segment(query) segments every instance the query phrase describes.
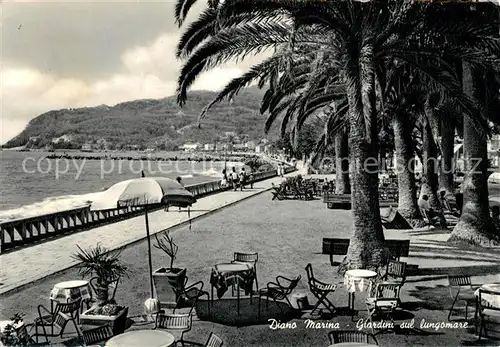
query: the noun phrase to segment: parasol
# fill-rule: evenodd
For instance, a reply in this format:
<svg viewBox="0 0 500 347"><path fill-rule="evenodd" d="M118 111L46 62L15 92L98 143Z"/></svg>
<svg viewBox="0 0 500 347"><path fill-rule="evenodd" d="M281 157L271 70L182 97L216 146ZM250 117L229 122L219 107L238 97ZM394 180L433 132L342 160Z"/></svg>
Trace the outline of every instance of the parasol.
<svg viewBox="0 0 500 347"><path fill-rule="evenodd" d="M158 207L161 205L184 207L189 207L197 201L192 194L176 181L165 177L141 177L120 182L115 184L105 191L91 205L91 210L105 210L131 206L144 206L147 239L148 245L149 274L150 278L151 297L153 297L153 286L151 248L148 214L148 207Z"/></svg>

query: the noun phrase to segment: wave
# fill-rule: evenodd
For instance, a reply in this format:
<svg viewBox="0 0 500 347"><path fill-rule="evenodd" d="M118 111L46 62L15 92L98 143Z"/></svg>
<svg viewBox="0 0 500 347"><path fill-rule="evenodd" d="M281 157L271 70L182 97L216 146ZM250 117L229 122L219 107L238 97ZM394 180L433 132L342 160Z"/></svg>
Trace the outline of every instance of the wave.
<svg viewBox="0 0 500 347"><path fill-rule="evenodd" d="M24 218L32 217L64 211L86 206L90 204L102 194L102 192L96 192L94 193L90 193L78 195L67 195L63 196L49 197L39 202L13 209L0 211L0 222Z"/></svg>

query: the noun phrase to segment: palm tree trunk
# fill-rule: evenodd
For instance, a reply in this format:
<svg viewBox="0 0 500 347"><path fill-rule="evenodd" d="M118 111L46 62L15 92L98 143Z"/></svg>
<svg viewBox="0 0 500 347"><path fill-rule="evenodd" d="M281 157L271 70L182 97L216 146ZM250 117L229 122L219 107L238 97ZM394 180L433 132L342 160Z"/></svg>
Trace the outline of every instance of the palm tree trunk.
<svg viewBox="0 0 500 347"><path fill-rule="evenodd" d="M108 303L109 301L109 294L108 287L109 289L109 284L103 284L98 282L100 281L96 281L95 289L96 293L96 301L95 305L100 307Z"/></svg>
<svg viewBox="0 0 500 347"><path fill-rule="evenodd" d="M336 194L348 194L352 191L350 189L349 172L349 164L348 135L347 131L341 131L335 135L335 148L336 170Z"/></svg>
<svg viewBox="0 0 500 347"><path fill-rule="evenodd" d="M350 71L346 71L350 130L349 136L350 158L351 198L352 204L353 230L347 255L340 270L357 268L358 269L378 269L386 264L389 257L388 251L384 246L384 236L380 216L378 186L378 157L377 142L378 138L375 96L375 84L373 62L373 47L369 45L362 48L359 56L351 55L352 60L349 65Z"/></svg>
<svg viewBox="0 0 500 347"><path fill-rule="evenodd" d="M458 223L453 230L448 241L464 241L468 243L486 246L493 240L497 243L500 239L490 218L489 209L487 175L487 139L486 132L471 120L470 117L464 117L464 151L465 173L464 181L462 185L463 195L463 209L461 217ZM469 64L463 63L463 79L464 91L470 96L476 97L481 103L484 102L484 93L479 93L479 89L483 87L484 80L482 74L474 71Z"/></svg>
<svg viewBox="0 0 500 347"><path fill-rule="evenodd" d="M422 132L423 146L423 166L422 183L420 192L420 196L427 195L429 198L429 203L432 209L437 212L441 226L446 228L446 220L437 194L438 184L438 164L437 160L438 154L436 143L434 139L433 132L429 119L434 118L431 107L427 102L425 106L426 118L423 122Z"/></svg>
<svg viewBox="0 0 500 347"><path fill-rule="evenodd" d="M399 114L394 116L393 123L394 138L396 155L396 170L398 178L398 193L399 197L398 206L398 212L414 227L419 227L426 226L420 212L417 203L415 176L415 156L413 147L412 132L411 126L404 115Z"/></svg>
<svg viewBox="0 0 500 347"><path fill-rule="evenodd" d="M446 198L450 200L455 200L454 178L453 173L454 169L453 164L455 129L455 121L449 117L443 117L441 120L441 139L440 143L441 155L441 161L439 167L439 191L445 190L446 194Z"/></svg>

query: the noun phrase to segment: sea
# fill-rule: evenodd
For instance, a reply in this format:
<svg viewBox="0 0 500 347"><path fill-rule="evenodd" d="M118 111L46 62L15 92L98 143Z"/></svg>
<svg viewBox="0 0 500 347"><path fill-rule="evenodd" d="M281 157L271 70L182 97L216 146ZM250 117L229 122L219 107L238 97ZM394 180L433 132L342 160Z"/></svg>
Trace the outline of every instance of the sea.
<svg viewBox="0 0 500 347"><path fill-rule="evenodd" d="M55 159L47 159L48 155L63 155L65 152L27 152L4 150L0 152L0 221L11 220L71 209L87 205L102 192L117 182L141 176L141 170L147 176L160 176L172 178L181 177L184 184L188 185L221 179L224 167L239 166L243 163L218 161L191 161L181 160L177 161L135 160L112 160L103 155L100 160L80 159L76 160L63 158ZM167 158L182 157L183 153L175 152L155 152L150 154L134 152L111 153L106 156L122 157L143 158L147 156ZM97 154L89 153L67 152L72 156L88 156Z"/></svg>

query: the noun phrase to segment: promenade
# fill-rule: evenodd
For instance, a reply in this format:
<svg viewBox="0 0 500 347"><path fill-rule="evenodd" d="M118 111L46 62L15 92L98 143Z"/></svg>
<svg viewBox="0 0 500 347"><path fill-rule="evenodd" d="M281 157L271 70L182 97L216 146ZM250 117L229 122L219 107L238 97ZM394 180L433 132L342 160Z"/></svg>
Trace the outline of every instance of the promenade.
<svg viewBox="0 0 500 347"><path fill-rule="evenodd" d="M117 249L146 238L144 215L136 217L115 223L65 236L61 238L38 244L8 253L0 255L0 295L29 283L76 265L76 261L71 258L71 254L77 251L76 244L83 248L95 246L97 242L110 249ZM242 192L226 191L198 199L197 203L191 208L191 219L193 224L200 223L199 219L225 207L263 192L271 188L273 183L278 184L284 179L278 177L255 183L253 189L246 189ZM179 212L177 208L171 208L170 212L158 211L149 214L150 231L152 235L163 230L173 228L180 225L185 225L189 220L186 208Z"/></svg>
<svg viewBox="0 0 500 347"><path fill-rule="evenodd" d="M210 272L214 264L230 261L235 251L259 252L258 271L259 287L263 288L279 274L288 277L303 276L295 292L307 293L310 303L316 302L308 290L305 269L310 262L318 279L339 285L330 298L340 311L330 322L338 322L340 329L357 329L357 324L367 317L363 294L356 295L356 309L360 311L354 321L341 310L347 305L347 291L335 266L331 267L328 255L321 254L322 237L350 237L352 220L350 210L329 210L321 200L303 201L295 200L273 201L271 192L264 192L273 182L277 183L282 179L276 178L258 183L253 191L227 192L201 199L195 208L211 210L201 215L206 217L194 221L190 231L186 223L174 229L172 235L179 248L178 258L173 266L186 267L189 284L203 280L205 290L210 290ZM400 260L419 266L419 274L408 277L401 294L402 302L398 322L414 320L414 329L392 334L380 334L377 338L381 346L429 346L433 345L454 346L475 344L474 328L438 329L420 324L426 322L437 324L447 321L448 310L451 305L446 275L459 273L472 276L473 283L499 282L500 256L498 249L459 249L445 243L450 231L423 228L411 230L385 230L386 238L410 239L410 255ZM327 334L331 329L306 327L307 311L304 316L292 320L297 328L272 330L267 320L280 312L270 304L268 312L263 309L261 320L256 319L258 306L255 297L252 305L248 299L241 300L241 313L237 315L235 300L224 298L214 302L212 318L207 315L206 305L197 306L197 317L193 323L193 329L185 336L191 341L203 342L211 331L222 337L228 346L291 347L328 346ZM129 316L141 315L144 311L143 302L149 297L147 245L144 239L144 219L139 217L102 228L102 241L95 236L83 238L81 246L95 245L99 240L109 247L118 247L126 242L139 241L124 248L120 256L130 271L130 276L122 279L116 294L117 303L129 306ZM76 268L71 268L0 296L1 319L17 312L25 313L27 323L35 317L37 304L47 305L50 291L55 283L79 278ZM152 230L156 232L177 221L185 221L187 216L176 212L155 212L151 220ZM44 254L53 260L33 259L30 263L42 270L41 264L61 264L76 248L75 244L66 242L57 255ZM168 266L168 257L160 250L153 248L153 268ZM144 325L132 325L131 329L145 329ZM24 276L9 270L9 276ZM119 240L121 233L131 235ZM29 271L29 266L23 265L23 271ZM220 208L214 208L216 200Z"/></svg>

